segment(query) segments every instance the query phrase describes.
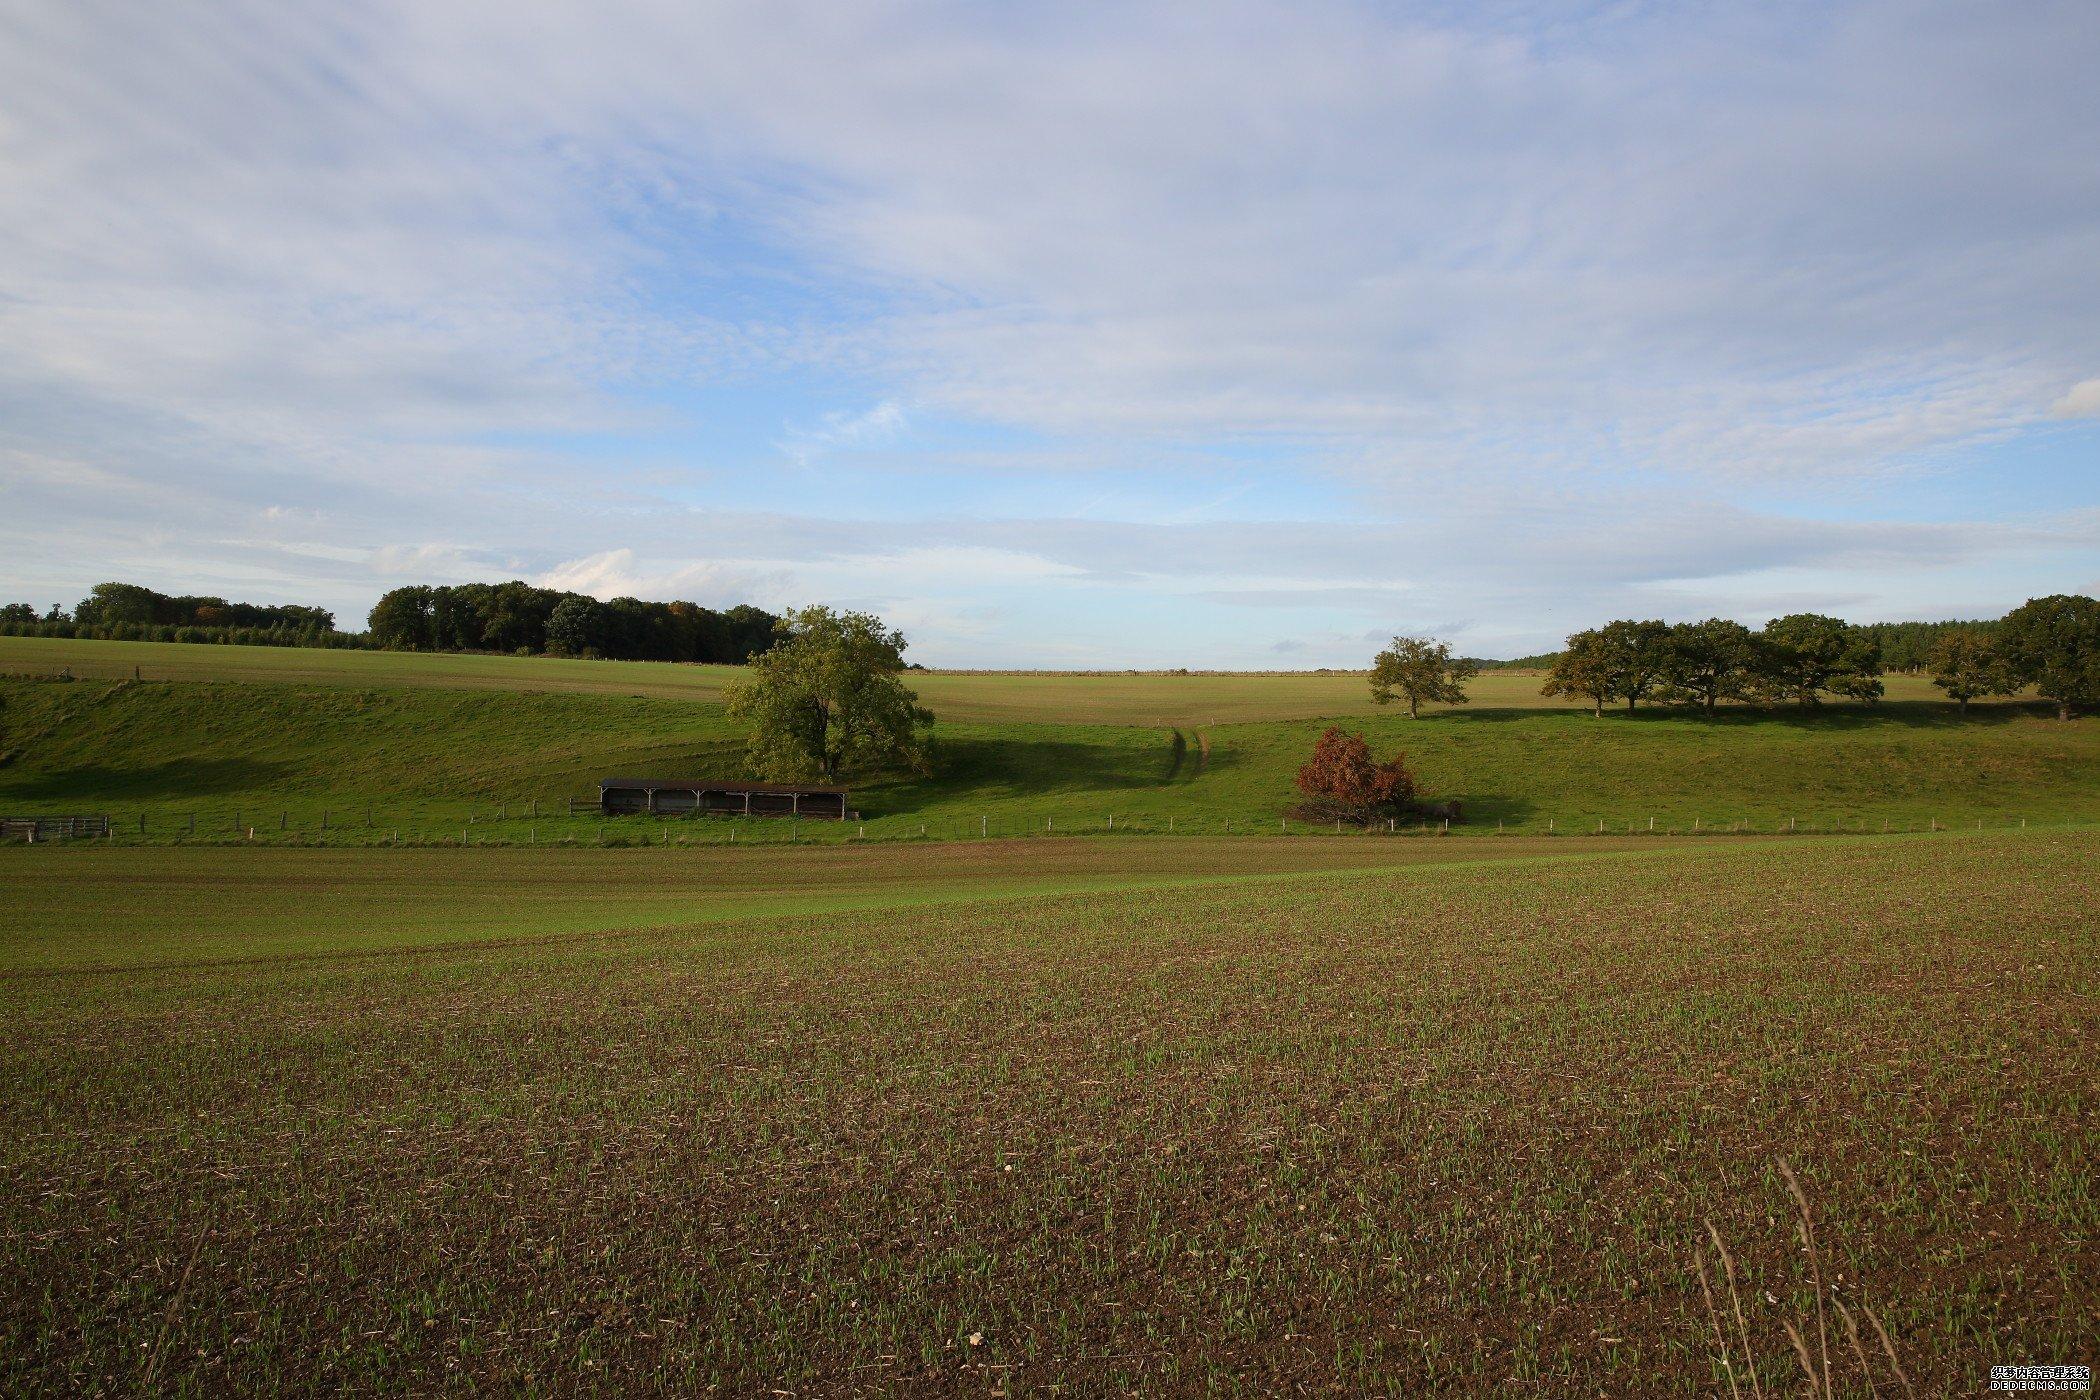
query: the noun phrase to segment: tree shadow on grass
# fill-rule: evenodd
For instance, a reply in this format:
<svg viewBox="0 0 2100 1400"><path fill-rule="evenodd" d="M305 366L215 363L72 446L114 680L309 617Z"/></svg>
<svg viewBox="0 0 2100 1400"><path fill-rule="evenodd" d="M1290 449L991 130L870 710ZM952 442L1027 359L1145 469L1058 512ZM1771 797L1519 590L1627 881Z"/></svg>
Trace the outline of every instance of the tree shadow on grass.
<svg viewBox="0 0 2100 1400"><path fill-rule="evenodd" d="M1094 744L1072 741L943 737L938 744L931 775L875 774L855 785L855 803L871 816L908 814L972 795L996 800L1051 799L1108 792L1163 791L1179 786L1197 771L1194 757L1185 758L1177 770L1171 762L1170 741L1163 732L1152 744ZM1214 748L1205 769L1214 769L1232 761Z"/></svg>
<svg viewBox="0 0 2100 1400"><path fill-rule="evenodd" d="M1539 806L1528 799L1506 793L1459 794L1456 799L1462 803L1463 816L1461 824L1469 829L1492 828L1499 822L1523 824L1539 814ZM1423 800L1431 803L1446 800L1443 795L1425 794Z"/></svg>
<svg viewBox="0 0 2100 1400"><path fill-rule="evenodd" d="M203 759L174 761L134 767L91 765L23 774L0 770L0 804L118 798L141 799L198 798L267 791L299 772L291 764L255 759Z"/></svg>
<svg viewBox="0 0 2100 1400"><path fill-rule="evenodd" d="M1967 727L1994 728L2027 718L2054 718L2054 706L2041 702L1975 702L1966 718L1950 702L1905 700L1872 703L1828 702L1813 707L1726 705L1710 714L1701 709L1655 704L1628 711L1623 704L1606 707L1601 717L1582 707L1448 709L1425 714L1418 723L1503 723L1535 717L1565 717L1598 723L1699 725L1722 729L1770 725L1840 732L1893 728L1957 730Z"/></svg>

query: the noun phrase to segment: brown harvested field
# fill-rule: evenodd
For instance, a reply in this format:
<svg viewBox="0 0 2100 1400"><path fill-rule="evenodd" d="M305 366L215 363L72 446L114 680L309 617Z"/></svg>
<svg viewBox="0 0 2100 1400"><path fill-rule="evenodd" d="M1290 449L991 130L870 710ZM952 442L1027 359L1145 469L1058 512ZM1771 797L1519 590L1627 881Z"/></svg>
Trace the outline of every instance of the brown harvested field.
<svg viewBox="0 0 2100 1400"><path fill-rule="evenodd" d="M635 933L53 974L19 970L63 963L68 883L14 884L16 941L0 995L10 1033L0 1051L0 1390L14 1394L512 1390L756 1394L1712 1394L1725 1391L1692 1254L1709 1217L1731 1248L1756 1361L1769 1394L1800 1393L1783 1321L1816 1343L1814 1291L1777 1164L1798 1168L1814 1207L1829 1298L1882 1319L1918 1395L1979 1391L1991 1362L2087 1360L2100 1329L2100 1063L2094 1051L2100 835L2040 833L1699 845L1619 854L769 917ZM131 913L176 962L210 911L151 918L167 879L104 894L97 921ZM282 927L344 909L329 882L287 880L276 903ZM1866 1393L1836 1312L1828 1332L1840 1393ZM427 853L294 852L409 870ZM1882 1395L1901 1391L1869 1330L1868 1367Z"/></svg>

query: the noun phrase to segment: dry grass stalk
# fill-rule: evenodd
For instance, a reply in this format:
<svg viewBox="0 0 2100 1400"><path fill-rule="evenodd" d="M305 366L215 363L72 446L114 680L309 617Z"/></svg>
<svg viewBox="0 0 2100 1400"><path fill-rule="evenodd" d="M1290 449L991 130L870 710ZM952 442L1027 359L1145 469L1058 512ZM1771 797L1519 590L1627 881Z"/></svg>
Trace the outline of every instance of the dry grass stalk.
<svg viewBox="0 0 2100 1400"><path fill-rule="evenodd" d="M1796 1176L1788 1163L1781 1159L1778 1169L1793 1196L1800 1213L1799 1229L1810 1263L1816 1291L1818 1350L1821 1361L1821 1387L1825 1400L1833 1400L1832 1375L1829 1355L1827 1320L1824 1299L1825 1289L1809 1204Z"/></svg>
<svg viewBox="0 0 2100 1400"><path fill-rule="evenodd" d="M1870 1365L1855 1322L1851 1312L1841 1300L1833 1299L1834 1304L1844 1324L1848 1342L1867 1382L1870 1400L1878 1400L1878 1388L1874 1383Z"/></svg>
<svg viewBox="0 0 2100 1400"><path fill-rule="evenodd" d="M1739 1400L1740 1392L1729 1356L1729 1345L1714 1300L1704 1255L1695 1248L1694 1257L1703 1295L1709 1315L1722 1365L1727 1373L1731 1396Z"/></svg>
<svg viewBox="0 0 2100 1400"><path fill-rule="evenodd" d="M1808 1268L1816 1293L1816 1336L1814 1346L1791 1320L1780 1321L1813 1396L1833 1400L1838 1392L1829 1343L1828 1306L1835 1306L1844 1329L1845 1339L1871 1398L1879 1396L1872 1359L1853 1312L1840 1298L1825 1299L1826 1284L1812 1214L1805 1191L1790 1165L1781 1161L1777 1167L1799 1211L1795 1227L1808 1261ZM1704 1222L1708 1238L1721 1264L1736 1323L1736 1339L1727 1337L1703 1249L1694 1248L1695 1263L1722 1366L1727 1371L1731 1395L1740 1399L1733 1354L1739 1344L1756 1400L1764 1400L1734 1264L1718 1229L1709 1217ZM1916 1395L1886 1330L1871 1308L1862 1301L1858 1308L1865 1313L1891 1371L1907 1396Z"/></svg>
<svg viewBox="0 0 2100 1400"><path fill-rule="evenodd" d="M1862 1301L1862 1309L1878 1338L1894 1374L1908 1396L1915 1396L1915 1390L1899 1362L1894 1348L1883 1325L1871 1307Z"/></svg>
<svg viewBox="0 0 2100 1400"><path fill-rule="evenodd" d="M1754 1396L1759 1400L1765 1399L1749 1338L1747 1324L1732 1258L1712 1221L1709 1217L1705 1222L1709 1236L1721 1261L1730 1296L1738 1334ZM1723 1363L1728 1366L1728 1348L1724 1340L1723 1349ZM1733 1367L1729 1366L1731 1381L1733 1385Z"/></svg>

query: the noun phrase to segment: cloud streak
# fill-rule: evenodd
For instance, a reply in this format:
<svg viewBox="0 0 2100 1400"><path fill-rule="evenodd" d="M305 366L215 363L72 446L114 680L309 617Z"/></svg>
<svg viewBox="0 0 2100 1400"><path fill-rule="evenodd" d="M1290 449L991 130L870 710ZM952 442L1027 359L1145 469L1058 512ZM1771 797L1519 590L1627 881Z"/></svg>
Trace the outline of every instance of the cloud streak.
<svg viewBox="0 0 2100 1400"><path fill-rule="evenodd" d="M1613 613L1653 597L1824 596L1893 611L2007 597L2100 572L2090 490L2003 456L2039 433L2086 451L2100 401L2091 326L2100 323L2100 118L2087 92L2100 43L2086 0L1695 7L1277 5L1065 7L752 3L508 6L223 4L177 11L82 0L12 8L0 75L0 586L43 599L127 570L185 587L228 578L360 609L389 581L518 573L587 587L878 599L967 660L1023 647L1140 655L1163 628L1117 590L1174 600L1188 661L1240 656L1246 609L1443 619L1530 648L1560 621L1541 599Z"/></svg>

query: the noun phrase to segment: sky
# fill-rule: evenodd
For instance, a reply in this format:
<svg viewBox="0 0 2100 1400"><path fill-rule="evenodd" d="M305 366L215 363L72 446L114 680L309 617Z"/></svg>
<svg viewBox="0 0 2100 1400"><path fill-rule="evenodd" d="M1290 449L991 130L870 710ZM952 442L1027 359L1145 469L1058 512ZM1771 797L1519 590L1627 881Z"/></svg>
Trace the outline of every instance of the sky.
<svg viewBox="0 0 2100 1400"><path fill-rule="evenodd" d="M599 595L869 608L906 630L914 661L952 666L1300 668L1361 665L1392 634L1434 634L1471 656L1521 656L1613 616L1764 618L1809 609L1863 621L1997 615L2033 595L2100 591L2100 14L2094 1L1470 3L637 3L0 0L0 601L71 604L100 580L331 608L352 628L388 587L515 577Z"/></svg>

